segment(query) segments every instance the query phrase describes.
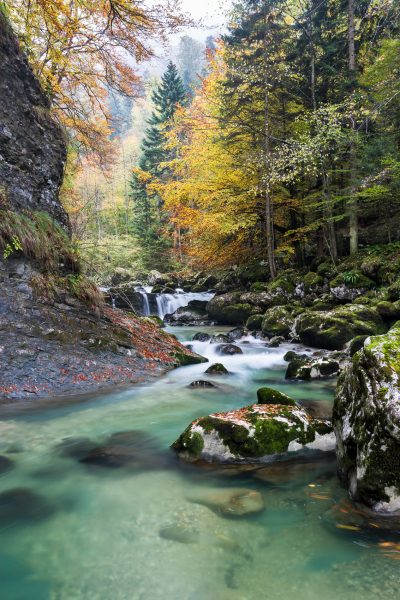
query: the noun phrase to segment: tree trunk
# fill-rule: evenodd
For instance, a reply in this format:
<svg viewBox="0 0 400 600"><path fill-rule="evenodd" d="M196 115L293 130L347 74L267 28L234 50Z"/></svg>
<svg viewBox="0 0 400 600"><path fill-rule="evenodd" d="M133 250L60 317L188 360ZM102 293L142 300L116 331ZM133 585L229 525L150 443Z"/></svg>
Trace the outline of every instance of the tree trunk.
<svg viewBox="0 0 400 600"><path fill-rule="evenodd" d="M265 89L264 104L264 133L265 137L264 148L264 165L265 169L264 178L265 215L267 251L268 262L271 278L276 278L275 247L274 223L273 204L273 200L271 190L271 149L270 126L269 84L268 45L267 32L268 22L266 17L265 22L266 31L264 37L264 85Z"/></svg>
<svg viewBox="0 0 400 600"><path fill-rule="evenodd" d="M355 141L354 138L351 142L349 157L350 169L350 181L349 192L350 196L348 205L349 221L350 254L352 255L356 253L358 249L358 206L357 199L355 195L356 179L356 152ZM348 0L348 32L349 66L349 76L351 81L353 91L355 87L356 69L355 33L355 25L354 0ZM353 115L351 118L351 125L354 136L356 131L356 121Z"/></svg>
<svg viewBox="0 0 400 600"><path fill-rule="evenodd" d="M332 261L336 264L338 256L337 242L333 217L332 205L329 181L329 176L324 168L323 177L323 186L325 201L324 213L324 217L326 229L326 237L328 246Z"/></svg>

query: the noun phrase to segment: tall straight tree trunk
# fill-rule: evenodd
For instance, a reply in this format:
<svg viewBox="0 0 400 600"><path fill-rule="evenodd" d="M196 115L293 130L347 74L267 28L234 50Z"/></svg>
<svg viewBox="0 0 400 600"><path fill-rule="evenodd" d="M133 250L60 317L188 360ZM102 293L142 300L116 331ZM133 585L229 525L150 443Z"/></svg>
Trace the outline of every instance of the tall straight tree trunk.
<svg viewBox="0 0 400 600"><path fill-rule="evenodd" d="M271 168L272 164L271 147L270 124L269 84L270 85L268 58L268 42L267 35L268 21L266 16L265 21L264 50L264 134L265 138L264 145L264 166L265 170L264 177L265 181L264 185L265 211L267 254L269 267L271 278L275 278L276 274L275 245L274 218L273 201L271 187Z"/></svg>
<svg viewBox="0 0 400 600"><path fill-rule="evenodd" d="M348 205L349 221L350 255L357 253L359 241L358 222L358 206L357 199L355 195L356 181L356 149L354 138L351 142L349 157L350 167L350 183L349 190L350 196ZM350 76L353 92L355 87L356 69L355 31L355 11L354 13L355 4L354 0L348 0L348 40L349 62L349 78ZM354 115L351 118L351 125L354 137L356 130L356 121Z"/></svg>
<svg viewBox="0 0 400 600"><path fill-rule="evenodd" d="M329 176L324 166L323 173L323 186L325 201L324 212L324 216L326 231L326 237L328 246L332 261L336 264L338 257L338 253L336 235L334 223L333 219L333 215Z"/></svg>

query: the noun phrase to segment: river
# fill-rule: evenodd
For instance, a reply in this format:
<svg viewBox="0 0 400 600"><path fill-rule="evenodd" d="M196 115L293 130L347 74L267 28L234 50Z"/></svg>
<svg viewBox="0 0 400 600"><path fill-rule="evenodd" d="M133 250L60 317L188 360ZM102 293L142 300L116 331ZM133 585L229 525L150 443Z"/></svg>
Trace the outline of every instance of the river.
<svg viewBox="0 0 400 600"><path fill-rule="evenodd" d="M17 508L0 505L1 548L0 553L0 598L4 600L229 600L287 599L306 600L365 600L398 598L400 537L395 532L382 530L380 522L371 522L367 529L348 524L346 495L338 483L332 458L277 469L273 476L261 479L255 472L180 465L168 447L195 417L254 403L257 389L266 384L285 392L318 414L328 414L333 400L334 381L289 384L284 381L286 345L274 350L251 338L239 342L245 354L222 360L232 374L218 379L218 389L190 389L187 385L203 376L205 365L181 368L148 385L92 398L81 403L9 416L0 420L0 452L15 461L15 467L0 477L0 493L16 488L28 489L45 497L49 514L45 519L40 506L32 519L25 519ZM128 468L95 468L63 455L59 446L66 438L87 438L101 444L111 435L128 430L137 430L137 464ZM195 501L197 495L232 487L256 490L262 493L266 510L250 517L228 518ZM196 328L173 328L182 341L191 341ZM195 349L215 360L214 347L196 342ZM199 330L224 332L222 327Z"/></svg>

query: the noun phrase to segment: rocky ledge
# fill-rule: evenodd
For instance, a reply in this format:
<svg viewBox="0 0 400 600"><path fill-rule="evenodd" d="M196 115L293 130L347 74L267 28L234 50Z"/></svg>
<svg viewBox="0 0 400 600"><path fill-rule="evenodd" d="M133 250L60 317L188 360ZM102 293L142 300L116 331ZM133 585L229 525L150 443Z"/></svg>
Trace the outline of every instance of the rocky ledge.
<svg viewBox="0 0 400 600"><path fill-rule="evenodd" d="M385 335L368 338L359 352L354 355L352 362L343 372L339 381L333 414L335 432L337 439L337 450L339 474L344 483L348 488L353 499L361 501L378 511L391 512L400 511L400 322Z"/></svg>
<svg viewBox="0 0 400 600"><path fill-rule="evenodd" d="M43 297L37 287L42 277L27 260L20 258L0 262L0 352L2 367L0 375L0 404L18 400L71 395L107 388L117 384L122 385L141 382L177 366L206 361L195 355L164 331L152 320L115 310L101 303L95 307L88 305L66 290L55 288L51 299Z"/></svg>
<svg viewBox="0 0 400 600"><path fill-rule="evenodd" d="M262 462L278 456L302 450L334 451L335 439L332 427L329 421L314 419L303 409L297 406L274 404L256 404L254 405L224 413L213 414L193 421L186 430L173 445L173 449L185 460L192 461L205 460L209 462Z"/></svg>

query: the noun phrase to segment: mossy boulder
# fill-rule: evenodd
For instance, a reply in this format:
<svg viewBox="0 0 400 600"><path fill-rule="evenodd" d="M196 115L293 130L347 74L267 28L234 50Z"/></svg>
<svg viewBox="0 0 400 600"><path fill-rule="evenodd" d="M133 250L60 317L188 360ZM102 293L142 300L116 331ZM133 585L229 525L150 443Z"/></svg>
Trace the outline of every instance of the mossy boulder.
<svg viewBox="0 0 400 600"><path fill-rule="evenodd" d="M276 306L267 310L262 321L262 329L263 333L270 337L281 336L286 338L288 337L294 322L290 308L282 306Z"/></svg>
<svg viewBox="0 0 400 600"><path fill-rule="evenodd" d="M332 295L337 299L341 301L352 301L361 296L367 291L375 287L376 284L370 279L358 271L347 272L341 273L332 280L330 281L329 285Z"/></svg>
<svg viewBox="0 0 400 600"><path fill-rule="evenodd" d="M173 356L178 366L185 366L206 363L210 361L204 357L199 355L192 352L176 351Z"/></svg>
<svg viewBox="0 0 400 600"><path fill-rule="evenodd" d="M317 359L307 358L298 358L291 361L288 366L286 374L286 379L295 380L303 380L322 379L338 375L340 371L340 365L338 361L325 357Z"/></svg>
<svg viewBox="0 0 400 600"><path fill-rule="evenodd" d="M400 301L392 302L382 300L376 303L375 307L378 312L384 320L391 321L398 320L400 317Z"/></svg>
<svg viewBox="0 0 400 600"><path fill-rule="evenodd" d="M312 418L306 411L296 406L268 405L258 404L226 413L215 414L194 420L185 431L172 446L181 458L190 461L205 460L211 462L259 462L274 456L308 449L315 450L332 451L335 445L333 430L329 422Z"/></svg>
<svg viewBox="0 0 400 600"><path fill-rule="evenodd" d="M348 352L351 358L352 357L353 357L355 353L362 349L364 345L364 343L369 336L365 335L360 335L362 336L357 336L350 341L348 345Z"/></svg>
<svg viewBox="0 0 400 600"><path fill-rule="evenodd" d="M396 281L387 288L387 296L390 301L396 301L400 300L400 279Z"/></svg>
<svg viewBox="0 0 400 600"><path fill-rule="evenodd" d="M294 400L285 394L274 389L265 387L258 390L257 393L258 404L263 404L267 405L269 404L276 405L297 406Z"/></svg>
<svg viewBox="0 0 400 600"><path fill-rule="evenodd" d="M337 439L337 451L339 474L354 500L363 502L377 511L391 512L400 511L400 328L398 325L384 335L368 338L359 352L354 355L352 362L344 371L339 380L333 413L334 426Z"/></svg>
<svg viewBox="0 0 400 600"><path fill-rule="evenodd" d="M264 314L256 314L258 315L253 315L247 320L246 324L246 328L250 331L261 331L262 327L262 323L264 318Z"/></svg>
<svg viewBox="0 0 400 600"><path fill-rule="evenodd" d="M323 276L317 273L313 272L308 272L303 279L304 288L306 292L309 292L319 288L323 286L324 282L324 280Z"/></svg>
<svg viewBox="0 0 400 600"><path fill-rule="evenodd" d="M328 312L316 311L308 311L300 315L296 320L295 327L295 331L302 343L318 348L323 348L331 350L337 350L342 349L345 344L358 335L374 335L384 333L387 329L376 309L362 305L356 304L352 305L340 306Z"/></svg>
<svg viewBox="0 0 400 600"><path fill-rule="evenodd" d="M229 372L223 364L219 363L215 363L210 366L205 372L206 374L211 375L225 375L229 374Z"/></svg>
<svg viewBox="0 0 400 600"><path fill-rule="evenodd" d="M256 314L260 312L260 308L247 303L241 302L241 292L234 292L215 297L207 304L207 312L210 318L221 324L236 325L240 325L245 323L251 315Z"/></svg>

